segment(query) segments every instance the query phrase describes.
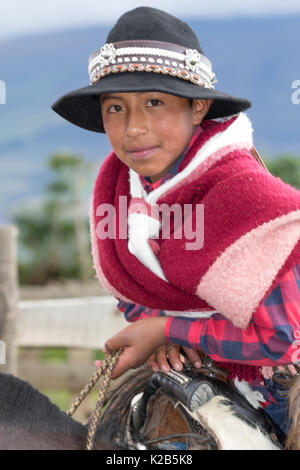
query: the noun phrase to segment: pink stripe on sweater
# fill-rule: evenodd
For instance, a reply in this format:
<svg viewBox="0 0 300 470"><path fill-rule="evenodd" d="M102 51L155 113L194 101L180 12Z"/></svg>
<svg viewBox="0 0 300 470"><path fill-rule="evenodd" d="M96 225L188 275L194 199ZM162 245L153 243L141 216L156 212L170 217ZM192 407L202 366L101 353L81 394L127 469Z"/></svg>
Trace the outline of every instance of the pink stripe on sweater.
<svg viewBox="0 0 300 470"><path fill-rule="evenodd" d="M229 145L222 147L212 154L201 163L190 173L182 180L171 188L170 188L169 192L176 190L184 185L192 182L199 178L216 163L223 158L234 152L239 152L239 156L246 155L250 155L251 146L246 146L243 142Z"/></svg>
<svg viewBox="0 0 300 470"><path fill-rule="evenodd" d="M124 296L113 287L109 282L105 276L101 267L100 258L100 254L98 248L98 243L95 226L94 219L94 197L92 196L91 200L89 213L90 227L90 231L92 254L93 259L94 263L94 268L96 272L96 276L99 280L102 285L108 292L110 294L129 302L133 301Z"/></svg>
<svg viewBox="0 0 300 470"><path fill-rule="evenodd" d="M203 299L232 321L235 326L242 328L247 328L251 317L267 293L274 280L300 238L300 211L298 210L277 218L252 230L230 246L221 254L202 278L196 290L197 295Z"/></svg>

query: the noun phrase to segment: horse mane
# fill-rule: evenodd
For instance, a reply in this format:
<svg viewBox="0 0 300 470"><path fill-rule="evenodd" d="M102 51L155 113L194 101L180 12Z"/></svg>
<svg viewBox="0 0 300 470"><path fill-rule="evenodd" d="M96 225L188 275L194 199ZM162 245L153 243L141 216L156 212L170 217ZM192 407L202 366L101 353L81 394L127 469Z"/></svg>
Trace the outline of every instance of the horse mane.
<svg viewBox="0 0 300 470"><path fill-rule="evenodd" d="M28 382L9 374L0 373L0 449L55 449L59 450L70 449L85 449L87 433L87 427L74 419L61 410L44 395L37 390ZM95 438L95 449L107 450L114 449L127 449L122 443L113 446L109 436L115 434L115 430L119 427L117 414L115 418L116 422L110 422L108 426L98 428Z"/></svg>
<svg viewBox="0 0 300 470"><path fill-rule="evenodd" d="M44 395L34 388L27 382L9 374L0 373L0 422L1 426L12 426L48 434L54 433L58 431L62 434L70 436L85 436L86 432L85 426L74 420L54 404Z"/></svg>

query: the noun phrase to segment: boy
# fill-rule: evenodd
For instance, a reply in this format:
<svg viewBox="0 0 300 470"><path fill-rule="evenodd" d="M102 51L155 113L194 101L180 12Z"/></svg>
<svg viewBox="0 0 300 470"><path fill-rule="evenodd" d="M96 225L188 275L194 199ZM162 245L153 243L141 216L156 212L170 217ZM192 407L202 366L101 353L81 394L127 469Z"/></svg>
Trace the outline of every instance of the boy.
<svg viewBox="0 0 300 470"><path fill-rule="evenodd" d="M93 257L97 274L104 287L119 300L118 306L132 324L106 342L105 349L110 352L124 348L114 372L115 377L148 361L153 369L169 370L170 365L181 371L179 352L180 344L196 367L201 367L201 350L231 371L231 378L246 379L253 389L261 392L256 401L263 404L275 421L285 430L286 401L281 407L271 376L270 367L288 364L292 373L296 372L295 342L299 331L300 294L299 290L300 270L298 263L300 252L300 193L269 174L253 157L252 126L244 111L252 105L248 100L231 96L214 89L215 78L210 61L206 58L194 33L187 24L160 10L140 7L123 15L109 34L106 44L90 55L89 70L91 85L63 96L52 106L56 112L78 126L98 132L106 132L113 149L102 165L95 184L90 216ZM168 213L169 236L165 236L166 220L163 216L166 208L174 208L174 214ZM203 230L203 243L188 243ZM112 220L114 228L105 234L104 226ZM198 219L202 207L205 211L201 226Z"/></svg>

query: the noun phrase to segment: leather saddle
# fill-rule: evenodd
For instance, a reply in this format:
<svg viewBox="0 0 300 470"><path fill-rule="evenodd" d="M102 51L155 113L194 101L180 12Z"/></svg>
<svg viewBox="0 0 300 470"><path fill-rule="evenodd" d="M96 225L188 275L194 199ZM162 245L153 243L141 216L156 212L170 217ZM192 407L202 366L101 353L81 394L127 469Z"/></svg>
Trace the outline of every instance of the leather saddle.
<svg viewBox="0 0 300 470"><path fill-rule="evenodd" d="M144 389L144 392L140 395L132 408L130 422L132 440L138 443L140 436L140 432L147 418L147 407L151 398L158 390L169 397L176 405L180 407L190 428L193 432L197 433L200 425L192 419L189 413L185 413L185 407L192 412L206 403L216 396L221 396L225 402L229 404L235 415L249 425L255 428L259 427L260 431L271 439L275 445L280 448L284 448L285 435L264 411L262 408L254 408L245 397L234 385L231 381L227 381L226 374L223 370L214 367L213 362L206 364L200 369L194 369L190 363L185 363L182 373L171 369L168 373L156 372L151 375Z"/></svg>

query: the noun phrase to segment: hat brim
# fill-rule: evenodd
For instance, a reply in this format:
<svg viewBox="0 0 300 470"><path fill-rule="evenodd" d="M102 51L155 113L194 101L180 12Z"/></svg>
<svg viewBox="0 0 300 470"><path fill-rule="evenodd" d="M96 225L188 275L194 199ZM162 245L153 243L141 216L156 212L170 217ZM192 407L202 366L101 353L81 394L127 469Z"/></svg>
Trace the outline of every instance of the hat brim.
<svg viewBox="0 0 300 470"><path fill-rule="evenodd" d="M123 73L113 74L103 78L92 85L75 90L64 95L60 98L52 105L52 109L58 114L70 122L84 129L101 133L105 133L101 116L100 95L104 93L129 92L141 92L154 91L171 94L177 96L189 99L212 99L214 100L205 119L212 119L234 115L251 107L251 102L246 99L232 96L216 90L205 88L184 80L165 75L160 74L158 79L157 74L146 72L121 72Z"/></svg>

